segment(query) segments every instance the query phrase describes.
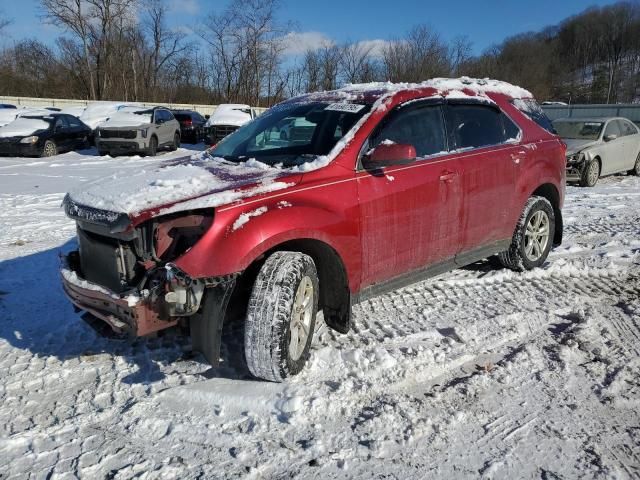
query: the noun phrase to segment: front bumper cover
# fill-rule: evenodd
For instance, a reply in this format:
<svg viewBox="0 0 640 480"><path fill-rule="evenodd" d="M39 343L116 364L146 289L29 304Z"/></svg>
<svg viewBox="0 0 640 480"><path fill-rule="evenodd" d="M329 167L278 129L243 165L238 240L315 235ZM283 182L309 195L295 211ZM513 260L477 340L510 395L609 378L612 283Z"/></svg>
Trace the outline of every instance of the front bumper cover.
<svg viewBox="0 0 640 480"><path fill-rule="evenodd" d="M108 324L115 333L134 337L147 335L154 332L173 326L177 323L177 318L171 318L163 319L163 309L149 297L142 296L139 292L133 291L120 295L83 279L73 259L67 256L62 258L61 275L64 292L73 304L77 308Z"/></svg>

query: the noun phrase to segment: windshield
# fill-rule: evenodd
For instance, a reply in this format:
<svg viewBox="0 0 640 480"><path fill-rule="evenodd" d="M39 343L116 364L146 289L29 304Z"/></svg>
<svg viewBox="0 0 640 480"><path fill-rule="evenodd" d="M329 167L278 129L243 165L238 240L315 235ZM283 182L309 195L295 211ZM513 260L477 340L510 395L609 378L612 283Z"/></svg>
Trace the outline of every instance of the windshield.
<svg viewBox="0 0 640 480"><path fill-rule="evenodd" d="M556 121L553 125L561 138L568 139L591 140L597 140L599 137L603 127L603 122L577 121Z"/></svg>
<svg viewBox="0 0 640 480"><path fill-rule="evenodd" d="M306 103L292 103L273 108L224 139L208 152L211 156L224 158L231 161L245 161L251 157L259 161L274 166L293 167L312 161L319 156L327 155L337 143L371 107L370 105L326 102L308 102Z"/></svg>

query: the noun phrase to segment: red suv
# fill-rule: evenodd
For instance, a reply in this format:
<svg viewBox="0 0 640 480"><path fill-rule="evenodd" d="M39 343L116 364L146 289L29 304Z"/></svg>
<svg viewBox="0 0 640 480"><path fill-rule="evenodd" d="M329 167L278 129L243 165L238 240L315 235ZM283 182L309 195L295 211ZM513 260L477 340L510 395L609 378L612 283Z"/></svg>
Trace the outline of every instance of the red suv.
<svg viewBox="0 0 640 480"><path fill-rule="evenodd" d="M115 332L143 335L181 323L190 325L193 346L215 366L219 360L221 329L230 301L244 309L245 323L244 349L249 369L255 376L278 382L301 371L308 358L317 312L322 310L326 324L341 333L350 330L352 303L497 254L504 267L522 271L538 267L545 261L552 246L561 243L565 171L565 146L550 130L550 123L527 91L499 81L463 79L439 79L413 85L376 84L352 85L336 91L304 95L277 105L200 156L170 161L151 171L112 176L68 194L64 203L67 215L77 221L79 250L68 255L61 272L65 291L75 306L110 325Z"/></svg>

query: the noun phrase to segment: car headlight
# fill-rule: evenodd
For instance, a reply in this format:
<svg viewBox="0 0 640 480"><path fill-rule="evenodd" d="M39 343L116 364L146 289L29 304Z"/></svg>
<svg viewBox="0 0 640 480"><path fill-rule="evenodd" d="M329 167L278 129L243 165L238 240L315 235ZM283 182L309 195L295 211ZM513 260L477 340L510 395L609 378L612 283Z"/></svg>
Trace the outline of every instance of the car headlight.
<svg viewBox="0 0 640 480"><path fill-rule="evenodd" d="M568 155L567 158L567 163L578 163L583 160L584 155L582 154L584 153L575 153L577 154Z"/></svg>
<svg viewBox="0 0 640 480"><path fill-rule="evenodd" d="M139 130L142 138L147 138L148 131L148 127L147 129L141 129Z"/></svg>
<svg viewBox="0 0 640 480"><path fill-rule="evenodd" d="M35 136L32 136L26 137L20 140L20 143L27 144L34 144L38 142L39 138L40 137L33 135Z"/></svg>

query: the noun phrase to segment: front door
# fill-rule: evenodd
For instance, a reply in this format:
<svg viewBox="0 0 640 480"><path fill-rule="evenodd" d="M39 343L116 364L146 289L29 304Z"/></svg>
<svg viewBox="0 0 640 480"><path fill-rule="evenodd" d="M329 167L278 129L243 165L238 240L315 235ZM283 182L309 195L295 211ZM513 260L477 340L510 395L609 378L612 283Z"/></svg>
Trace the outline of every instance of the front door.
<svg viewBox="0 0 640 480"><path fill-rule="evenodd" d="M357 175L361 220L363 273L362 286L365 287L409 273L454 257L457 249L459 230L458 226L461 201L457 158L449 153L444 126L442 105L425 102L398 107L388 114L370 138L364 149L369 151L384 141L415 146L418 159L409 165L394 166L374 171L360 171Z"/></svg>
<svg viewBox="0 0 640 480"><path fill-rule="evenodd" d="M606 125L603 133L604 149L603 158L601 164L601 174L604 175L618 172L624 169L625 163L625 142L618 121L614 119L609 121Z"/></svg>

